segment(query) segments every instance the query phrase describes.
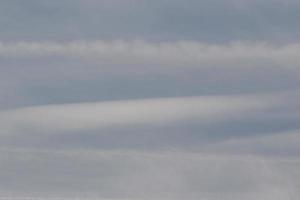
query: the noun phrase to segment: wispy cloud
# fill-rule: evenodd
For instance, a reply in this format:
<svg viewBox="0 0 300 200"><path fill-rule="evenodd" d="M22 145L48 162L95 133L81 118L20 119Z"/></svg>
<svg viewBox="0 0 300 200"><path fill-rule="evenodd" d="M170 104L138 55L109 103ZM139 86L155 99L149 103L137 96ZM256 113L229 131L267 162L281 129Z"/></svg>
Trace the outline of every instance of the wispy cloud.
<svg viewBox="0 0 300 200"><path fill-rule="evenodd" d="M22 199L39 198L82 199L173 200L242 200L292 200L300 198L300 146L300 51L299 0L188 0L39 0L0 1L0 200L16 198Z"/></svg>
<svg viewBox="0 0 300 200"><path fill-rule="evenodd" d="M92 103L67 104L63 105L50 105L31 107L1 112L0 114L2 133L11 134L15 132L22 132L30 130L46 131L69 131L84 130L107 127L119 126L142 125L152 125L174 123L181 120L199 120L203 123L206 122L224 120L234 117L242 116L245 113L259 111L273 106L277 102L269 96L252 96L216 96L169 98L148 99L140 100L116 101Z"/></svg>
<svg viewBox="0 0 300 200"><path fill-rule="evenodd" d="M208 44L197 42L188 41L168 42L160 42L160 43L140 41L132 41L116 40L114 41L89 41L91 42L78 41L66 43L48 42L34 42L0 43L0 56L19 57L36 57L56 55L72 58L86 58L105 63L118 64L156 64L174 66L194 67L198 68L212 66L226 67L227 66L244 67L264 65L285 68L294 68L299 69L300 61L298 54L300 48L300 44L275 45L257 42L239 42L227 44Z"/></svg>
<svg viewBox="0 0 300 200"><path fill-rule="evenodd" d="M298 144L300 139L300 130L292 130L294 131L278 132L279 133L274 132L271 134L266 135L262 134L254 137L242 138L238 139L234 138L214 144L208 145L205 151L211 152L212 151L214 152L234 154L261 154L283 156L289 155L292 156L299 156L300 149Z"/></svg>
<svg viewBox="0 0 300 200"><path fill-rule="evenodd" d="M166 152L116 151L29 151L21 150L0 150L0 161L6 165L0 165L0 174L3 179L9 179L9 182L0 182L3 197L6 193L17 197L28 196L57 197L89 197L113 199L188 199L200 199L217 200L221 198L226 200L253 199L264 199L268 200L293 198L298 195L299 173L296 173L300 163L299 159L287 158L265 158L257 156L210 155L198 153ZM22 188L11 194L10 190L12 186L16 188Z"/></svg>

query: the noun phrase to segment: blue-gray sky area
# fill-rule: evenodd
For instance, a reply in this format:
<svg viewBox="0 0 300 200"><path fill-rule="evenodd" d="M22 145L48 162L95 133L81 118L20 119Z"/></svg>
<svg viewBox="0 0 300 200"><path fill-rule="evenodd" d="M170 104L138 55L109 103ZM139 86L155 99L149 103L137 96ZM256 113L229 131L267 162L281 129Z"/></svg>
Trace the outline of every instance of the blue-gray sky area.
<svg viewBox="0 0 300 200"><path fill-rule="evenodd" d="M15 198L43 198L122 200L241 200L295 200L300 198L300 25L300 2L294 0L78 0L1 0L0 8L0 199Z"/></svg>

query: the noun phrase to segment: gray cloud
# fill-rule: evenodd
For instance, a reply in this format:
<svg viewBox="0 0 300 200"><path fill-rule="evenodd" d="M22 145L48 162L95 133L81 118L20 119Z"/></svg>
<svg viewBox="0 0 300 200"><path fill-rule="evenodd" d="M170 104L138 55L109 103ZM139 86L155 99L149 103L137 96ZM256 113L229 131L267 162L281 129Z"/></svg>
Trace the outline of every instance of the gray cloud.
<svg viewBox="0 0 300 200"><path fill-rule="evenodd" d="M299 177L300 101L299 18L300 3L296 0L191 0L187 2L178 0L48 0L2 0L0 4L0 107L0 199L34 197L61 197L65 199L83 198L106 199L205 199L210 200L299 199Z"/></svg>
<svg viewBox="0 0 300 200"><path fill-rule="evenodd" d="M0 113L1 122L3 122L2 127L8 126L8 134L14 133L13 129L24 131L22 125L26 130L26 127L36 129L42 131L44 129L52 131L81 130L98 128L99 127L124 125L129 124L138 125L159 123L164 124L171 122L175 122L182 119L196 118L203 121L213 121L224 118L229 118L232 114L244 112L262 108L267 108L272 105L270 100L257 101L250 97L200 97L156 99L131 101L109 102L66 105L54 105L26 108L18 110L5 112Z"/></svg>
<svg viewBox="0 0 300 200"><path fill-rule="evenodd" d="M159 43L151 42L118 40L120 41L69 42L31 42L1 43L1 82L0 86L2 94L0 100L2 108L49 104L54 104L105 100L162 97L212 95L225 94L237 94L270 92L299 89L300 80L299 75L299 60L297 54L299 48L297 44L280 46L264 43L235 43L224 45L209 45L198 42L163 42Z"/></svg>
<svg viewBox="0 0 300 200"><path fill-rule="evenodd" d="M255 154L263 152L268 155L282 155L280 156L289 155L298 156L299 149L298 146L298 142L300 138L300 130L290 131L284 132L274 133L270 135L258 135L254 137L250 138L234 139L234 138L224 141L211 145L207 146L206 151L225 152L235 154L246 153Z"/></svg>
<svg viewBox="0 0 300 200"><path fill-rule="evenodd" d="M248 0L242 1L229 0L213 1L202 1L192 0L188 3L177 0L156 0L152 1L142 0L128 0L122 1L116 0L112 2L105 0L98 1L90 0L85 1L79 0L65 0L61 1L31 0L24 2L16 0L1 2L1 27L4 27L0 34L0 38L7 40L61 40L89 38L92 39L103 38L108 39L117 38L138 39L143 38L149 40L197 40L213 42L220 42L236 40L258 40L263 41L267 40L275 42L284 42L299 41L299 29L297 25L299 14L299 2L294 0L284 1L279 0L253 1ZM35 31L32 31L32 27L35 27Z"/></svg>
<svg viewBox="0 0 300 200"><path fill-rule="evenodd" d="M299 174L296 173L299 166L299 160L292 158L266 158L254 156L233 156L209 155L193 153L158 152L154 153L127 151L63 151L47 151L1 150L0 158L5 164L0 167L0 176L10 182L0 182L3 194L15 191L13 196L25 195L29 196L60 197L83 197L87 196L105 198L146 199L180 199L184 198L195 199L203 198L211 200L220 199L252 199L256 198L271 199L293 198L299 195L297 188L299 184Z"/></svg>
<svg viewBox="0 0 300 200"><path fill-rule="evenodd" d="M11 147L42 148L51 149L55 148L70 149L84 148L93 149L145 149L149 150L162 149L175 149L212 152L221 148L228 143L237 153L274 154L298 155L298 151L293 151L288 147L295 146L292 140L284 135L282 141L283 148L276 148L273 137L280 131L290 131L299 129L299 103L294 102L295 92L262 95L226 96L211 96L176 98L167 98L89 103L37 106L0 112L0 116L2 132L0 136L2 146ZM256 140L267 140L262 144ZM232 144L232 140L238 142ZM258 146L252 145L256 142Z"/></svg>

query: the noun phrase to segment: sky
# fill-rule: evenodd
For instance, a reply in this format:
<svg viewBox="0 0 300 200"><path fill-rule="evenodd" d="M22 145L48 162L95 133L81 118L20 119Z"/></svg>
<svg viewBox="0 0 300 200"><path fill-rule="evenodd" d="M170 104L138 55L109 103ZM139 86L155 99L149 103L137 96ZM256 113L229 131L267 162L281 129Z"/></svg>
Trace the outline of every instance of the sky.
<svg viewBox="0 0 300 200"><path fill-rule="evenodd" d="M108 200L201 200L295 200L300 198L300 37L300 2L295 0L69 0L0 0L0 199L52 199L71 200L75 199Z"/></svg>

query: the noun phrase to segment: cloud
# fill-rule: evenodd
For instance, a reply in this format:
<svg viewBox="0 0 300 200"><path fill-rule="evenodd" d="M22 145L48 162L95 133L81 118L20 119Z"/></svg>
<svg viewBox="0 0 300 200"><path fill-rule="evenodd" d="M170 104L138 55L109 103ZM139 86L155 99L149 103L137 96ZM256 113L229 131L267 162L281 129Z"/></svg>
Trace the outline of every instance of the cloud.
<svg viewBox="0 0 300 200"><path fill-rule="evenodd" d="M33 149L31 148L46 149L105 149L158 150L192 151L213 153L220 152L243 154L253 153L259 155L299 155L293 141L284 133L299 130L299 102L295 101L297 96L294 91L287 93L279 93L255 95L231 95L184 97L141 99L137 100L107 101L103 102L34 106L4 111L0 112L0 124L1 128L0 143L2 147ZM275 147L281 140L282 136L282 147ZM279 132L279 138L276 137Z"/></svg>
<svg viewBox="0 0 300 200"><path fill-rule="evenodd" d="M178 66L189 68L200 68L212 66L223 67L257 67L263 65L269 67L284 68L298 70L300 62L297 54L300 48L300 44L293 44L276 46L265 43L241 42L233 43L226 45L215 45L189 41L167 42L156 43L141 41L132 41L117 40L113 41L94 41L88 42L78 41L67 43L45 42L36 42L0 43L0 55L12 57L27 57L60 56L72 58L83 58L95 60L102 63L113 64L145 64L149 65L154 64L159 65L160 71L164 65L173 67Z"/></svg>
<svg viewBox="0 0 300 200"><path fill-rule="evenodd" d="M195 153L169 152L113 151L61 151L9 150L1 149L0 154L0 162L6 164L0 165L0 176L1 196L8 195L18 197L31 196L81 198L87 197L99 199L183 199L201 199L216 200L221 198L226 200L251 199L265 199L269 200L295 198L299 193L298 189L300 177L297 171L300 163L298 159L292 158L265 158L257 156L246 156L214 155Z"/></svg>
<svg viewBox="0 0 300 200"><path fill-rule="evenodd" d="M234 138L230 139L214 144L208 145L206 150L204 147L204 151L213 152L236 154L259 154L283 156L289 155L290 156L299 156L300 149L299 148L298 142L300 139L300 130L294 130L292 131L278 132L274 132L271 134L263 135L265 134L258 135L248 138L238 138L240 139Z"/></svg>
<svg viewBox="0 0 300 200"><path fill-rule="evenodd" d="M57 42L0 42L0 85L1 89L0 108L9 108L48 104L55 104L79 102L91 102L107 100L115 100L160 97L236 94L258 93L291 90L299 89L300 81L299 61L298 57L299 43L280 45L264 43L246 42L222 44L207 44L195 41L154 42L121 40L94 40L89 41Z"/></svg>
<svg viewBox="0 0 300 200"><path fill-rule="evenodd" d="M81 0L63 0L43 1L29 0L24 3L7 1L1 2L0 11L0 25L5 28L0 34L1 40L15 41L18 40L51 40L96 39L103 38L108 39L123 38L128 39L165 40L187 40L187 39L212 42L226 42L235 40L270 41L277 43L283 42L298 41L299 29L298 25L299 11L299 2L295 0L267 0L263 1L251 0L237 0L205 1L191 0L187 3L179 0L154 0L150 1L144 0L114 0L113 2L105 0L98 1L90 0L83 1ZM35 32L31 29L35 26Z"/></svg>
<svg viewBox="0 0 300 200"><path fill-rule="evenodd" d="M159 125L171 123L182 120L198 120L202 122L225 120L233 117L237 117L247 113L271 107L273 105L270 97L262 97L258 99L254 96L209 96L205 97L193 97L171 98L146 99L142 100L115 101L105 102L71 104L61 105L49 105L32 107L0 112L2 134L12 134L15 132L39 131L39 132L90 130L98 128L120 126Z"/></svg>
<svg viewBox="0 0 300 200"><path fill-rule="evenodd" d="M300 80L299 1L295 0L191 0L187 2L180 0L29 0L25 1L0 1L0 120L0 199L35 197L58 197L73 199L77 197L101 199L156 200L202 199L209 200L246 200L261 199L268 200L299 199L300 177L300 150L298 143L300 136Z"/></svg>

